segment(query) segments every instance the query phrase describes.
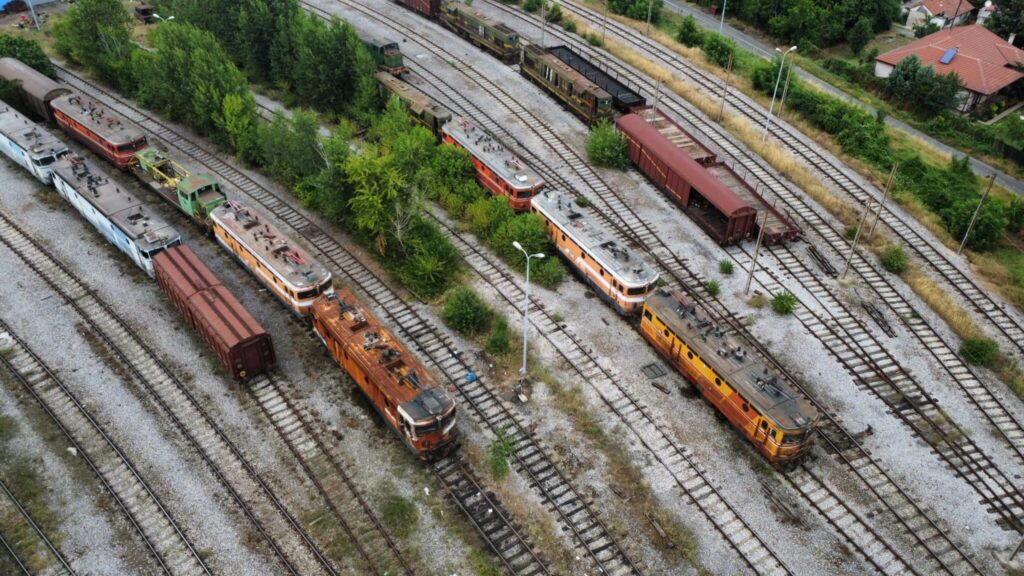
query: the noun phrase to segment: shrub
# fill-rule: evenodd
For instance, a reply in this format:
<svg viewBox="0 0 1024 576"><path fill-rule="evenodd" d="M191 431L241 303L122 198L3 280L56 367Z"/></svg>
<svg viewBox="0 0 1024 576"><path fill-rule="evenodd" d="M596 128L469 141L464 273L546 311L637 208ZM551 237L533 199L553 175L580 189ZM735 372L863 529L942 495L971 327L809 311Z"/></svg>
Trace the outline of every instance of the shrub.
<svg viewBox="0 0 1024 576"><path fill-rule="evenodd" d="M37 42L33 40L14 36L0 35L0 57L10 57L15 58L38 71L50 77L55 77L55 72L52 63Z"/></svg>
<svg viewBox="0 0 1024 576"><path fill-rule="evenodd" d="M776 313L785 315L793 312L798 302L796 296L787 290L774 296L771 301L771 307Z"/></svg>
<svg viewBox="0 0 1024 576"><path fill-rule="evenodd" d="M592 46L599 47L603 45L603 42L600 36L593 32L590 32L587 36L588 43Z"/></svg>
<svg viewBox="0 0 1024 576"><path fill-rule="evenodd" d="M992 365L998 358L999 354L998 343L993 340L982 338L969 338L962 341L960 348L960 353L966 361L972 364L986 366Z"/></svg>
<svg viewBox="0 0 1024 576"><path fill-rule="evenodd" d="M677 31L676 38L678 42L687 46L693 47L702 45L704 41L704 33L692 14L683 18Z"/></svg>
<svg viewBox="0 0 1024 576"><path fill-rule="evenodd" d="M497 438L489 445L488 452L488 461L492 474L495 479L502 479L507 476L510 470L509 459L514 455L515 451L514 445L510 436L504 428L497 431Z"/></svg>
<svg viewBox="0 0 1024 576"><path fill-rule="evenodd" d="M729 260L722 259L719 263L719 272L726 275L731 275L734 271L734 267L733 263Z"/></svg>
<svg viewBox="0 0 1024 576"><path fill-rule="evenodd" d="M527 12L532 13L537 11L540 9L542 0L524 0L522 8Z"/></svg>
<svg viewBox="0 0 1024 576"><path fill-rule="evenodd" d="M397 493L390 486L381 501L380 509L382 519L386 525L400 537L404 537L414 532L418 519L418 512L413 502Z"/></svg>
<svg viewBox="0 0 1024 576"><path fill-rule="evenodd" d="M888 271L895 274L902 274L907 268L908 260L902 245L892 245L884 253L882 259L882 266Z"/></svg>
<svg viewBox="0 0 1024 576"><path fill-rule="evenodd" d="M591 206L590 200L583 196L577 196L575 199L575 203L582 208L586 208Z"/></svg>
<svg viewBox="0 0 1024 576"><path fill-rule="evenodd" d="M636 20L646 20L649 13L652 22L658 21L664 0L608 0L607 5L609 10L613 13L623 15Z"/></svg>
<svg viewBox="0 0 1024 576"><path fill-rule="evenodd" d="M545 14L545 19L549 22L553 23L557 23L561 21L563 17L563 14L560 5L556 4L551 4L548 8Z"/></svg>
<svg viewBox="0 0 1024 576"><path fill-rule="evenodd" d="M561 25L566 32L575 34L577 31L577 25L575 21L567 17L563 17Z"/></svg>
<svg viewBox="0 0 1024 576"><path fill-rule="evenodd" d="M487 330L491 323L493 313L483 300L470 288L462 287L456 289L448 296L442 313L442 317L446 324L461 335L472 335L481 333Z"/></svg>
<svg viewBox="0 0 1024 576"><path fill-rule="evenodd" d="M715 280L709 280L705 285L705 287L711 296L719 296L721 289L720 283Z"/></svg>
<svg viewBox="0 0 1024 576"><path fill-rule="evenodd" d="M702 45L702 49L709 59L718 65L724 67L728 65L729 60L735 56L736 50L736 45L732 40L722 35L715 33L708 33Z"/></svg>
<svg viewBox="0 0 1024 576"><path fill-rule="evenodd" d="M624 169L629 163L627 144L624 135L616 130L607 119L601 119L592 129L586 144L586 151L591 162L598 166L620 169Z"/></svg>
<svg viewBox="0 0 1024 576"><path fill-rule="evenodd" d="M486 351L493 354L503 354L509 352L510 346L509 328L505 317L501 315L497 315L494 324L494 326L486 344Z"/></svg>

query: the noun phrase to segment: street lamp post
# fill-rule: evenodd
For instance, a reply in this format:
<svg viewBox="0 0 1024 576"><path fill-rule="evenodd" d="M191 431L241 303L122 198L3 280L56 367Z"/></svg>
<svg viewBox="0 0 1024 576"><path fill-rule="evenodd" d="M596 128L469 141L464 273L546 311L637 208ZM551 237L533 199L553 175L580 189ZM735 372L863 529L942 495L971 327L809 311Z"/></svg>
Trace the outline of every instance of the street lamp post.
<svg viewBox="0 0 1024 576"><path fill-rule="evenodd" d="M173 20L176 18L173 15L166 18L165 18L154 12L153 16L159 20L166 22L168 22Z"/></svg>
<svg viewBox="0 0 1024 576"><path fill-rule="evenodd" d="M725 13L726 13L727 0L723 0L721 17L720 18L720 24L718 33L721 35L723 33Z"/></svg>
<svg viewBox="0 0 1024 576"><path fill-rule="evenodd" d="M528 324L529 292L530 264L530 259L535 258L542 259L546 256L542 253L528 254L518 241L514 241L513 246L518 250L523 253L526 258L526 277L524 291L523 320L523 360L520 372L521 377L526 377L527 371Z"/></svg>
<svg viewBox="0 0 1024 576"><path fill-rule="evenodd" d="M792 73L793 72L794 64L791 62L789 69L787 72L787 79L785 83L782 95L780 99L780 107L777 116L781 121L783 114L783 110L785 101L788 94L788 90L790 86L790 82Z"/></svg>
<svg viewBox="0 0 1024 576"><path fill-rule="evenodd" d="M35 0L29 0L28 5L32 16L33 22L37 31L42 30L36 13L34 8Z"/></svg>
<svg viewBox="0 0 1024 576"><path fill-rule="evenodd" d="M774 89L770 106L766 116L766 120L762 137L762 141L766 140L767 135L770 123L775 100L777 95L778 88L780 84L782 75L785 65L785 58L791 53L797 50L797 46L793 46L784 53L781 60L779 72L777 76L777 80ZM782 52L777 47L776 52Z"/></svg>

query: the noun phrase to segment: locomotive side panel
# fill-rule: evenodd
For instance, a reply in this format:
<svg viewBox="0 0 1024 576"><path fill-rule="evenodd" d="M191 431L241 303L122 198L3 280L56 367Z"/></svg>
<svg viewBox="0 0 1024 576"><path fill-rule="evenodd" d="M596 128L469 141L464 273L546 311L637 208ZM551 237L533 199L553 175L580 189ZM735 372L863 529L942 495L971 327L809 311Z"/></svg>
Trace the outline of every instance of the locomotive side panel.
<svg viewBox="0 0 1024 576"><path fill-rule="evenodd" d="M72 93L53 99L51 105L57 123L62 129L121 170L128 170L134 161L135 153L147 146L146 136L138 126L111 110L79 94Z"/></svg>

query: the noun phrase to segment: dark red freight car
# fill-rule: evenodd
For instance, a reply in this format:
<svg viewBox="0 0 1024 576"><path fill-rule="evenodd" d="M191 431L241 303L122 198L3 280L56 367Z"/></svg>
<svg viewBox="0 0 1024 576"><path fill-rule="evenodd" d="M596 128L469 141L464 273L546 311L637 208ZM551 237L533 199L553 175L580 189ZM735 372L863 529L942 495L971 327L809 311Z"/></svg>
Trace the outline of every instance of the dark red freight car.
<svg viewBox="0 0 1024 576"><path fill-rule="evenodd" d="M156 279L184 318L200 335L235 379L244 380L268 370L276 361L273 345L268 333L220 281L187 246L179 245L157 254L153 259Z"/></svg>
<svg viewBox="0 0 1024 576"><path fill-rule="evenodd" d="M431 18L436 18L440 10L441 0L397 0L398 3L424 15Z"/></svg>
<svg viewBox="0 0 1024 576"><path fill-rule="evenodd" d="M630 160L654 182L668 192L671 198L679 204L689 216L722 245L732 244L751 237L755 228L756 210L746 201L709 173L696 161L677 147L655 128L637 114L628 114L619 118L615 123L627 139Z"/></svg>

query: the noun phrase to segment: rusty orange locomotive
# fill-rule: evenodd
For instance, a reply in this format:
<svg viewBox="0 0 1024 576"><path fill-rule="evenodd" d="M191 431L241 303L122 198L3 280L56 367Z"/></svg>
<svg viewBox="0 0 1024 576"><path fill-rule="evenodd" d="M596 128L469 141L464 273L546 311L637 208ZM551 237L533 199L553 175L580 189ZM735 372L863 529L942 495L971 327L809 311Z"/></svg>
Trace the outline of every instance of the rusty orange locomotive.
<svg viewBox="0 0 1024 576"><path fill-rule="evenodd" d="M455 446L457 437L455 403L447 391L436 382L415 357L408 353L406 349L358 300L350 291L344 289L318 298L312 305L313 329L324 343L332 357L346 370L385 421L413 453L423 460L431 460L446 456Z"/></svg>
<svg viewBox="0 0 1024 576"><path fill-rule="evenodd" d="M810 450L818 418L817 410L787 385L783 377L747 353L746 348L732 337L727 329L702 316L694 303L680 293L658 292L647 298L641 318L640 332L647 341L694 385L758 450L774 466L785 469L794 466Z"/></svg>

